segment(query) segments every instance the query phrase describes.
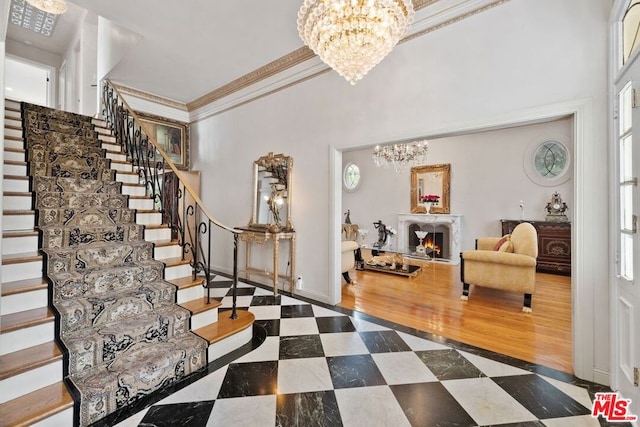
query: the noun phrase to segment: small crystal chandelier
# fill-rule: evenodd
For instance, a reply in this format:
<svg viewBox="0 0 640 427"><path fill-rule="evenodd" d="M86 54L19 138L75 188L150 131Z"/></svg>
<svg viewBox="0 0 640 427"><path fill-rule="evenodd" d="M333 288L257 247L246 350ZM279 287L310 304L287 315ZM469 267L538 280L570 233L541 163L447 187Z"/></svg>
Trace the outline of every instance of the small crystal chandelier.
<svg viewBox="0 0 640 427"><path fill-rule="evenodd" d="M382 147L376 146L372 157L377 167L388 167L389 163L393 164L395 170L398 174L409 167L421 164L426 161L426 155L428 151L428 141L415 141L410 143L399 143Z"/></svg>
<svg viewBox="0 0 640 427"><path fill-rule="evenodd" d="M413 19L414 11L411 0L305 0L298 13L297 25L300 37L321 59L353 85L385 57L405 34Z"/></svg>
<svg viewBox="0 0 640 427"><path fill-rule="evenodd" d="M52 14L58 15L66 12L68 6L66 0L26 0L30 5L43 11Z"/></svg>

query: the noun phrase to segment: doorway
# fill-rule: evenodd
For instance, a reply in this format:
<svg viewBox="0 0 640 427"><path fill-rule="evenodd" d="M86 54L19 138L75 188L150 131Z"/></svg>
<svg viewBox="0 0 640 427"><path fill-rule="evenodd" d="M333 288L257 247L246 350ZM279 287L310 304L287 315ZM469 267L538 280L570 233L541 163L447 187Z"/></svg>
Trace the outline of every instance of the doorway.
<svg viewBox="0 0 640 427"><path fill-rule="evenodd" d="M52 107L54 98L52 95L54 91L52 83L53 68L44 65L28 62L7 56L5 59L5 96L10 99L28 102L34 104Z"/></svg>

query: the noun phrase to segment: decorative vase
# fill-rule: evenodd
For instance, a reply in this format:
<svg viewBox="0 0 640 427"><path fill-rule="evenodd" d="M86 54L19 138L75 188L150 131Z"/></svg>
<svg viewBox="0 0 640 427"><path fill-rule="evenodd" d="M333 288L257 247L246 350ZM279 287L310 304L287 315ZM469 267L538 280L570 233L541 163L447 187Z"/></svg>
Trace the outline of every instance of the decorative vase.
<svg viewBox="0 0 640 427"><path fill-rule="evenodd" d="M429 214L430 213L430 209L432 204L431 202L425 202L424 205L425 206L425 210L426 214Z"/></svg>

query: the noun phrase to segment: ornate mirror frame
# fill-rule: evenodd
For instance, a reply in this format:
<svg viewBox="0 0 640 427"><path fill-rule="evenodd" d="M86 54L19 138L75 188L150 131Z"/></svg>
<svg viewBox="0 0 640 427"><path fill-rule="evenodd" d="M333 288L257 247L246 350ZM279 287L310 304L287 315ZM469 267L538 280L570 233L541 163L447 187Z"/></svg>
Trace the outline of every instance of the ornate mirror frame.
<svg viewBox="0 0 640 427"><path fill-rule="evenodd" d="M261 157L254 162L253 168L254 174L253 187L252 214L249 227L276 232L283 231L293 231L293 225L291 219L291 205L292 201L291 176L293 161L292 157L282 154L274 154L270 152L265 156ZM269 201L276 196L280 202L277 209L280 217L280 224L276 223Z"/></svg>
<svg viewBox="0 0 640 427"><path fill-rule="evenodd" d="M419 201L420 196L426 194L435 194L441 197L437 205L432 205L430 209L430 213L437 214L446 214L450 213L450 174L451 164L436 164L432 165L417 166L411 168L411 213L426 213L426 208Z"/></svg>

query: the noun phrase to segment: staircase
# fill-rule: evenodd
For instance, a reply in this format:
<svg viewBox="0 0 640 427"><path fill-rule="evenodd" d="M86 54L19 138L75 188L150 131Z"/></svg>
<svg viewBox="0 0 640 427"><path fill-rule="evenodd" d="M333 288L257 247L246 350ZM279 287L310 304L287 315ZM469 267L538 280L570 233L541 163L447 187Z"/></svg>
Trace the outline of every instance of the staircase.
<svg viewBox="0 0 640 427"><path fill-rule="evenodd" d="M0 306L0 425L87 425L177 381L250 340L253 314L241 310L236 320L218 314L216 300L208 304L204 296L203 277L193 278L189 259L183 259L181 245L171 239L171 229L162 223L162 214L153 209L153 200L146 196L145 186L117 143L102 121L46 108L7 101L5 115L5 156L3 190L2 296ZM85 166L77 166L80 158Z"/></svg>

